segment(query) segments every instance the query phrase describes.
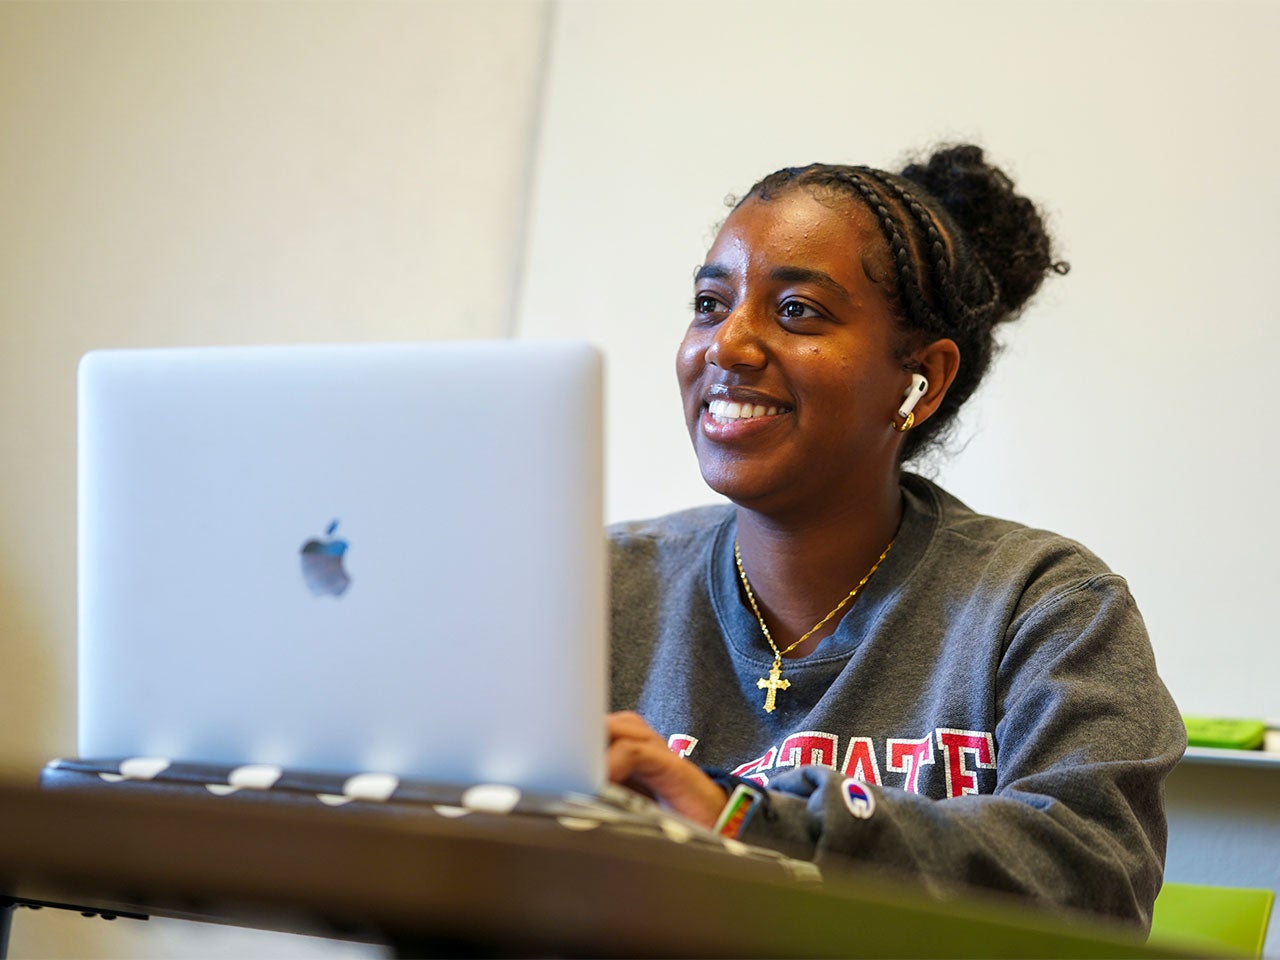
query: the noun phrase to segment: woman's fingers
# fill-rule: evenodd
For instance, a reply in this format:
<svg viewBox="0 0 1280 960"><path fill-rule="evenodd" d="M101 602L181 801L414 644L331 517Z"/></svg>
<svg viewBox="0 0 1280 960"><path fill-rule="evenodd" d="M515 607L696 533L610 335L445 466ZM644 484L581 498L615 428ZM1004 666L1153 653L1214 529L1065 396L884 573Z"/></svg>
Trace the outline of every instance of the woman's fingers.
<svg viewBox="0 0 1280 960"><path fill-rule="evenodd" d="M609 742L606 757L606 766L610 781L623 784L653 796L670 809L706 827L713 825L726 801L726 793L697 766L671 752L662 736L654 731L637 713L613 713L606 719Z"/></svg>

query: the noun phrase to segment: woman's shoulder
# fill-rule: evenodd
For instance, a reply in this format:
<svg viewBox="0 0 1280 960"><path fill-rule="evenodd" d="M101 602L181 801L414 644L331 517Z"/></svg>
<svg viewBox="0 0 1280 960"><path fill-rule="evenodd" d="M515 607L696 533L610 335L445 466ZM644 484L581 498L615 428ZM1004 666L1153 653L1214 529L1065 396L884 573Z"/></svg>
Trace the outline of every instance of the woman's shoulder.
<svg viewBox="0 0 1280 960"><path fill-rule="evenodd" d="M608 527L611 593L615 607L631 609L637 604L651 605L656 597L670 593L705 590L713 553L732 527L734 520L733 508L728 504L693 508L654 518L617 523Z"/></svg>
<svg viewBox="0 0 1280 960"><path fill-rule="evenodd" d="M1078 583L1100 577L1124 583L1099 556L1077 540L1059 533L977 511L930 480L910 474L904 478L903 488L913 509L930 515L935 527L930 551L934 560L954 569L959 561L972 572L982 570L985 575L1026 583L1039 580L1042 585Z"/></svg>
<svg viewBox="0 0 1280 960"><path fill-rule="evenodd" d="M717 532L733 521L733 507L728 504L715 504L691 508L652 518L614 523L606 528L612 554L661 551L705 550Z"/></svg>
<svg viewBox="0 0 1280 960"><path fill-rule="evenodd" d="M931 482L914 477L902 485L912 509L931 516L934 533L908 584L916 604L927 598L941 608L961 610L966 631L972 631L970 615L979 617L1006 638L1025 633L1040 655L1047 655L1089 632L1090 627L1112 617L1114 642L1127 649L1141 649L1147 637L1128 582L1082 543L1056 532L980 513Z"/></svg>

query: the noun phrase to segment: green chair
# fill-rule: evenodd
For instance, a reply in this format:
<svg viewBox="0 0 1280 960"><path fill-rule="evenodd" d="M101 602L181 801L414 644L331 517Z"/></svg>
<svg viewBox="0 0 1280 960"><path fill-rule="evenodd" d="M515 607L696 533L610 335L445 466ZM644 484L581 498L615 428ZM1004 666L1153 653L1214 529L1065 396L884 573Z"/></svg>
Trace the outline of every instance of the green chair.
<svg viewBox="0 0 1280 960"><path fill-rule="evenodd" d="M1207 947L1215 947L1245 957L1260 959L1275 895L1272 890L1165 883L1155 902L1152 923L1152 939L1162 939L1167 943L1197 943Z"/></svg>

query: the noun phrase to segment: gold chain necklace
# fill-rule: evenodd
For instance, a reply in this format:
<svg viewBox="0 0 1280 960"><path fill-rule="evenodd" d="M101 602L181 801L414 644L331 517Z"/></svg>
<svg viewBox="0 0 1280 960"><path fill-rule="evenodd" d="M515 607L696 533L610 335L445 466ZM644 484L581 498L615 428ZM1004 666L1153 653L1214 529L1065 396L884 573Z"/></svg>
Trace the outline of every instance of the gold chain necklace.
<svg viewBox="0 0 1280 960"><path fill-rule="evenodd" d="M781 677L782 657L803 643L826 624L855 598L888 555L895 541L892 539L870 569L845 598L813 627L797 640L784 649L779 650L760 611L742 562L739 544L735 537L734 552L735 560L743 587L764 636L776 656L767 678L760 678L757 683L758 689L767 690L763 709L768 714L776 709L776 692L790 688L790 681Z"/></svg>

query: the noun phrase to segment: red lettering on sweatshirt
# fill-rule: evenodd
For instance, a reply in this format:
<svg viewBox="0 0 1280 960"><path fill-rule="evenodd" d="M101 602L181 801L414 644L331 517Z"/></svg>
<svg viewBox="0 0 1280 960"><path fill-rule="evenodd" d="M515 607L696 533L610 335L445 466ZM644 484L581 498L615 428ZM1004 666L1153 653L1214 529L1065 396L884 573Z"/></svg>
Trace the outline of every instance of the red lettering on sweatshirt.
<svg viewBox="0 0 1280 960"><path fill-rule="evenodd" d="M992 769L996 768L994 743L991 732L940 728L936 730L937 743L944 756L948 797L979 793L974 770L966 765L966 759L971 759L975 768Z"/></svg>
<svg viewBox="0 0 1280 960"><path fill-rule="evenodd" d="M698 743L698 739L687 734L673 734L668 739L668 749L679 757L683 758L688 757Z"/></svg>
<svg viewBox="0 0 1280 960"><path fill-rule="evenodd" d="M903 790L919 794L922 768L935 762L935 746L943 758L947 798L979 793L977 770L997 768L994 736L986 731L945 728L937 728L932 734L917 738L889 738L885 740L885 771L904 774ZM762 755L733 769L732 774L763 786L768 786L769 778L766 772L778 768L814 765L836 769L845 776L868 784L884 785L875 744L871 737L848 737L843 762L839 764L839 737L822 731L802 731L788 736L780 746L772 747ZM699 744L698 738L686 733L668 736L668 748L679 757L688 758Z"/></svg>
<svg viewBox="0 0 1280 960"><path fill-rule="evenodd" d="M767 786L769 778L762 772L773 767L777 752L777 748L770 748L765 754L754 760L739 766L731 771L732 775L744 778L763 786Z"/></svg>
<svg viewBox="0 0 1280 960"><path fill-rule="evenodd" d="M888 770L905 774L903 789L913 793L919 793L919 781L920 769L924 764L933 764L933 736L927 735L918 739L903 739L891 738L887 740L887 755L886 766Z"/></svg>
<svg viewBox="0 0 1280 960"><path fill-rule="evenodd" d="M870 784L881 785L881 780L877 758L873 742L869 737L850 737L841 771L845 776Z"/></svg>
<svg viewBox="0 0 1280 960"><path fill-rule="evenodd" d="M838 738L834 735L816 731L807 731L789 735L779 749L776 762L777 767L789 766L814 765L836 768Z"/></svg>

